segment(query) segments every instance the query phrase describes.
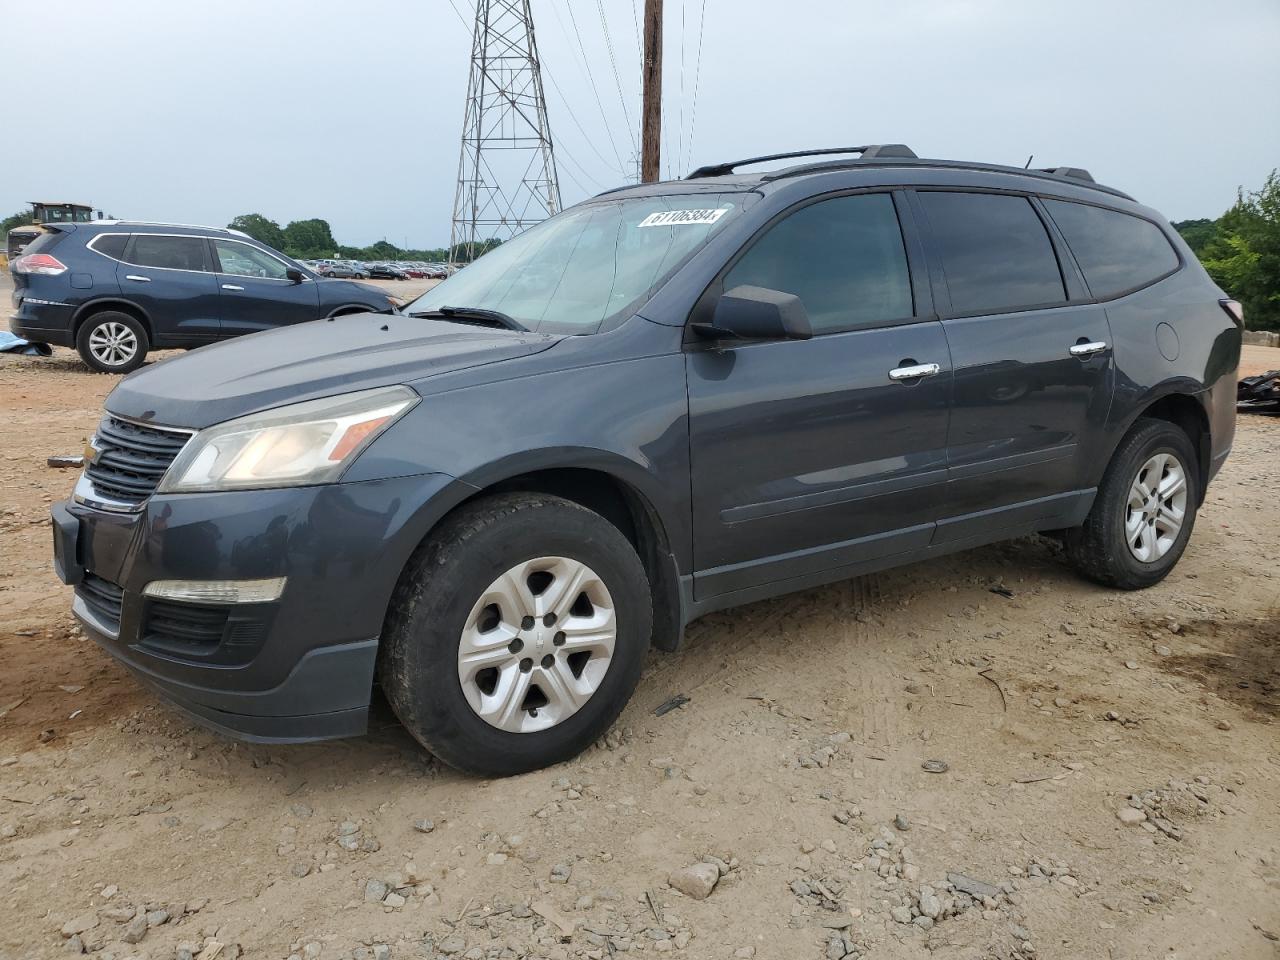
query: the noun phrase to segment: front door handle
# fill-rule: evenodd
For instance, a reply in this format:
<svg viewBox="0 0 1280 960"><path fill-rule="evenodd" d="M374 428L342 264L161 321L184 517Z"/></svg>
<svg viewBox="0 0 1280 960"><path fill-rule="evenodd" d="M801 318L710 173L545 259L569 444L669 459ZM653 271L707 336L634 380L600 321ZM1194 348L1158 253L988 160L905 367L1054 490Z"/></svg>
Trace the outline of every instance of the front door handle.
<svg viewBox="0 0 1280 960"><path fill-rule="evenodd" d="M1072 356L1083 358L1095 355L1106 350L1108 346L1107 342L1098 341L1077 343L1071 346L1069 351Z"/></svg>
<svg viewBox="0 0 1280 960"><path fill-rule="evenodd" d="M230 284L222 284L222 289L226 290L235 291L242 291L245 289L241 286Z"/></svg>
<svg viewBox="0 0 1280 960"><path fill-rule="evenodd" d="M890 370L888 374L889 378L895 381L912 380L936 375L942 370L938 363L925 363L900 367Z"/></svg>
<svg viewBox="0 0 1280 960"><path fill-rule="evenodd" d="M126 279L133 281L142 282L151 282L151 278L145 276L137 275L126 275Z"/></svg>

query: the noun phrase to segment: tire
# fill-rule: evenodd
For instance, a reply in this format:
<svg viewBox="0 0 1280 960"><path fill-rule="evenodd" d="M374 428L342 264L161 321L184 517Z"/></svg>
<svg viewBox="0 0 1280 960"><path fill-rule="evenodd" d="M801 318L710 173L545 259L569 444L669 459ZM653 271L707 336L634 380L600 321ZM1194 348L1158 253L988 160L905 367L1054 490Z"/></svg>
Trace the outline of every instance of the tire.
<svg viewBox="0 0 1280 960"><path fill-rule="evenodd" d="M1105 472L1090 513L1082 526L1066 531L1064 543L1068 557L1083 576L1104 585L1127 590L1144 589L1164 579L1180 559L1191 536L1200 499L1199 459L1188 435L1176 425L1162 420L1139 418L1121 442ZM1149 488L1157 470L1160 474L1153 488L1165 490L1141 509L1135 506L1144 502L1135 485L1142 478ZM1181 507L1182 517L1175 533L1167 526ZM1181 496L1176 489L1177 470L1182 478ZM1132 541L1129 532L1138 530Z"/></svg>
<svg viewBox="0 0 1280 960"><path fill-rule="evenodd" d="M120 374L129 373L142 365L151 345L145 328L134 316L118 311L104 311L92 315L82 323L76 338L77 350L84 363L97 372Z"/></svg>
<svg viewBox="0 0 1280 960"><path fill-rule="evenodd" d="M571 501L544 494L516 493L495 496L461 508L428 539L409 562L390 605L379 654L380 682L397 716L413 736L436 757L464 772L487 776L506 776L534 770L571 758L602 737L634 692L650 641L652 612L648 580L635 550L617 528L597 514ZM564 610L559 626L577 623L568 635L525 614L520 620L519 596ZM497 666L463 665L460 652L469 637L478 662L503 661ZM608 634L613 629L612 654L580 649ZM574 584L562 602L554 602L557 582ZM574 563L587 572L575 580Z"/></svg>
<svg viewBox="0 0 1280 960"><path fill-rule="evenodd" d="M354 275L354 279L362 280L367 278L364 273L357 273Z"/></svg>

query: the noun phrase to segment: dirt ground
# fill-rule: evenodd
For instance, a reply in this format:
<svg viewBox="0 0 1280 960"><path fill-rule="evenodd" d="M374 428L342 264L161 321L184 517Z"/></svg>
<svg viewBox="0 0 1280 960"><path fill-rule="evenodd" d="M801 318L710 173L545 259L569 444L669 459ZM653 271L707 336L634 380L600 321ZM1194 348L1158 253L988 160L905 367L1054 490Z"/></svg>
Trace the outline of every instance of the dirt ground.
<svg viewBox="0 0 1280 960"><path fill-rule="evenodd" d="M465 958L609 958L621 955L733 958L1280 958L1280 418L1241 416L1234 454L1209 492L1186 557L1165 583L1143 593L1111 593L1074 577L1049 539L1025 539L713 615L693 625L678 655L652 654L636 697L609 738L569 764L501 782L465 779L424 756L380 703L366 738L306 747L247 746L201 730L157 702L74 628L69 594L50 572L48 504L69 494L75 474L45 467L47 454L78 454L115 379L87 372L65 349L46 359L0 356L0 861L0 958L55 957L83 948L105 958ZM673 890L668 874L712 857L716 888L701 901ZM1280 350L1248 348L1249 370L1280 368ZM689 703L658 716L656 708L679 694Z"/></svg>

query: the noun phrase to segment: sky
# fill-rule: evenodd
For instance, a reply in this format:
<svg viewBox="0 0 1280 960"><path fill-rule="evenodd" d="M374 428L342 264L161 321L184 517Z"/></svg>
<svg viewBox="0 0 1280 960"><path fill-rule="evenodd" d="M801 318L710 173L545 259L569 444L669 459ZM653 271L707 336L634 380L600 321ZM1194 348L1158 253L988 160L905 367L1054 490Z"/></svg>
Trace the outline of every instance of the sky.
<svg viewBox="0 0 1280 960"><path fill-rule="evenodd" d="M665 0L664 176L680 176L699 164L795 149L883 142L907 143L921 156L1021 164L1081 166L1176 220L1220 215L1234 201L1238 187L1256 188L1280 162L1280 0L799 0ZM241 213L258 212L278 221L327 218L339 243L366 245L380 239L415 248L443 247L449 239L469 64L473 0L127 0L3 1L7 83L0 217L38 199L83 201L118 217L220 225ZM639 0L531 0L565 206L634 177L640 91Z"/></svg>

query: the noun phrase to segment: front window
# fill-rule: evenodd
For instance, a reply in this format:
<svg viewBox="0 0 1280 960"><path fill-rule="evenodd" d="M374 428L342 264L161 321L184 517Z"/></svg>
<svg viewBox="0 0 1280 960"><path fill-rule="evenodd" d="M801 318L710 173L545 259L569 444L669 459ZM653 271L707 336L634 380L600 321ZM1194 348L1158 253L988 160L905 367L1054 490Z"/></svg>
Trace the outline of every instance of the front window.
<svg viewBox="0 0 1280 960"><path fill-rule="evenodd" d="M245 277L253 277L286 280L287 265L276 258L248 244L216 238L214 242L223 274Z"/></svg>
<svg viewBox="0 0 1280 960"><path fill-rule="evenodd" d="M606 200L577 206L500 245L403 308L409 315L429 313L442 307L475 308L503 313L528 329L547 333L592 334L613 325L639 306L666 277L741 210L743 194L682 194L669 196Z"/></svg>

